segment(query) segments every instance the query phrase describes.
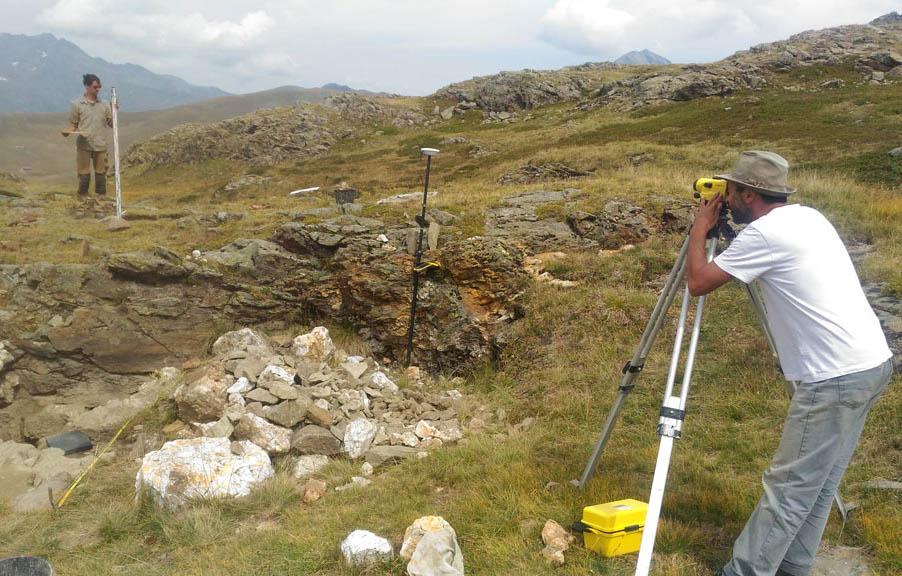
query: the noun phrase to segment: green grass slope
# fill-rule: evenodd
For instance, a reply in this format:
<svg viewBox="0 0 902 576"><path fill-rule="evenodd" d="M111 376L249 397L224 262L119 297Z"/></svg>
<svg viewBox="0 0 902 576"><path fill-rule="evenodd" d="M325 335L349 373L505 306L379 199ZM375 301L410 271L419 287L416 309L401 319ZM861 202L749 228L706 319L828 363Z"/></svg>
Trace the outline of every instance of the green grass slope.
<svg viewBox="0 0 902 576"><path fill-rule="evenodd" d="M339 543L352 529L370 529L399 543L406 525L423 514L441 514L456 528L470 575L632 574L636 556L605 560L575 546L563 567L550 568L539 554L541 525L550 517L565 525L577 519L583 506L628 497L647 499L658 445L655 429L674 322L672 313L602 460L599 474L583 493L566 485L580 474L617 392L619 370L637 343L681 239L663 235L612 257L589 252L571 254L552 270L559 277L580 282L568 291L538 283L529 290L525 314L499 364L462 369L462 390L503 411L510 425L532 417L536 424L521 432L504 426L417 460L380 471L372 487L332 493L313 505L302 504L286 472L245 501L205 503L175 514L133 500L135 464L122 450L113 462L100 464L62 511L26 516L0 510L0 554L47 554L60 574L234 575L351 574L340 566ZM887 292L902 294L900 160L886 153L901 144L900 84L852 86L832 91L810 92L823 78L853 73L840 68L778 78L805 90L786 91L777 83L767 90L622 113L574 110L565 104L536 109L512 124L483 124L477 111L427 128L372 127L362 139L344 142L325 156L254 171L271 178L266 185L223 198L212 193L248 168L220 161L187 169L163 168L125 175L126 205L137 214L143 209L248 212L247 218L214 231L179 231L172 220L136 220L126 235L107 233L99 222L71 219L71 189L31 184L25 195L46 201L41 225L9 228L14 214L0 214L0 228L14 231L15 250L0 252L2 262L84 262L97 258L64 241L71 233L90 235L98 246L119 251L163 244L181 252L217 247L236 237L266 236L285 219L284 212L330 204L329 197L289 198L286 192L306 186L328 186L344 180L363 191L364 214L398 222L412 216L412 206L375 206L376 198L421 189L422 166L417 147L434 145L443 151L434 161L431 184L439 193L431 205L461 214L460 235L481 233L484 211L508 194L540 186L498 186L500 174L529 162L557 161L595 173L577 184L585 193L579 203L589 212L615 197L652 205L656 196L688 197L691 180L728 169L742 149L771 149L789 158L799 201L825 211L847 240L869 241L875 248L859 267L864 281L887 283ZM675 449L658 539L655 575L711 575L727 560L731 544L760 495L760 476L777 444L788 402L779 376L743 291L733 285L709 297L684 432ZM878 477L898 479L902 464L898 425L902 413L899 376L871 415L842 490L858 506L845 526L832 517L824 540L830 545L864 546L881 576L902 572L902 508L899 493L865 488L861 482ZM350 462L333 462L323 475L334 487L358 471ZM397 561L370 574L404 574L404 565ZM145 430L157 429L166 418L153 414L144 422ZM655 160L634 167L630 155L649 153ZM468 142L441 144L447 136L465 136ZM471 155L477 145L490 154Z"/></svg>

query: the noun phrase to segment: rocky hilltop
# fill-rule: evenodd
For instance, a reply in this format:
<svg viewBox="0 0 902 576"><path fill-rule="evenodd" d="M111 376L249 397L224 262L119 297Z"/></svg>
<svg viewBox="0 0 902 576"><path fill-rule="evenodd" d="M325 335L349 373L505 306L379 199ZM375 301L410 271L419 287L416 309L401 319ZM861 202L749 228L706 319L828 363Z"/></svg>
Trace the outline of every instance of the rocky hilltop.
<svg viewBox="0 0 902 576"><path fill-rule="evenodd" d="M323 105L302 103L295 106L271 108L210 124L184 124L132 147L124 158L126 166L148 166L197 163L216 158L224 158L256 165L269 165L295 158L315 156L328 152L335 143L354 134L356 129L375 124L406 126L423 124L428 118L416 110L381 99L350 93L343 93L328 97Z"/></svg>
<svg viewBox="0 0 902 576"><path fill-rule="evenodd" d="M553 71L536 71L504 72L453 84L436 92L433 98L475 103L483 111L519 111L542 105L571 101L580 103L580 107L610 106L621 111L671 101L683 101L710 96L722 96L749 89L753 90L767 86L772 75L792 69L823 65L852 64L861 74L862 81L891 81L902 77L900 49L902 45L902 22L895 12L877 19L866 25L850 25L800 33L786 40L760 45L711 64L679 65L659 71L635 75L617 81L606 81L603 73L619 66L610 63L590 64Z"/></svg>

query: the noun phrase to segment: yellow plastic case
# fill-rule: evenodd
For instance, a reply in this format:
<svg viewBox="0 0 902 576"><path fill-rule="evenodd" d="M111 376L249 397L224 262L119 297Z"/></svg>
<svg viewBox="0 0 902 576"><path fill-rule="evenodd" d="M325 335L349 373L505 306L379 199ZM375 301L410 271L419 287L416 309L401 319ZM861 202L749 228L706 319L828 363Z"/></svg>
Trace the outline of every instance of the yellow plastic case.
<svg viewBox="0 0 902 576"><path fill-rule="evenodd" d="M625 499L608 503L584 507L580 527L583 533L585 547L606 557L611 557L639 551L647 510L647 503L632 499Z"/></svg>

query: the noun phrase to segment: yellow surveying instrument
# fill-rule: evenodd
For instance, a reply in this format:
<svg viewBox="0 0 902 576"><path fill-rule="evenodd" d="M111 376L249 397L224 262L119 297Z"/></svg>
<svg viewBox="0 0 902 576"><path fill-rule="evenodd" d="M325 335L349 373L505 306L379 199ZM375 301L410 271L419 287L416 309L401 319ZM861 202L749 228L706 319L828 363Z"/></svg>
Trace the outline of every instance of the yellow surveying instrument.
<svg viewBox="0 0 902 576"><path fill-rule="evenodd" d="M727 196L727 181L719 178L697 178L694 182L692 187L696 198L700 198L706 201L710 201L719 195L724 198Z"/></svg>

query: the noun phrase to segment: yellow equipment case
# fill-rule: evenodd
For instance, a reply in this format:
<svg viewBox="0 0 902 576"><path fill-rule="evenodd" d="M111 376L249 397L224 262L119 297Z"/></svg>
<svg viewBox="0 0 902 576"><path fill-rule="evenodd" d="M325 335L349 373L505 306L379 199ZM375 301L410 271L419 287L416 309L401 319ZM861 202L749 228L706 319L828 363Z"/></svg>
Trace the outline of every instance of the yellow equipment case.
<svg viewBox="0 0 902 576"><path fill-rule="evenodd" d="M625 499L617 501L585 507L581 520L573 525L574 530L583 533L585 547L606 557L611 557L639 551L648 504L634 499Z"/></svg>

